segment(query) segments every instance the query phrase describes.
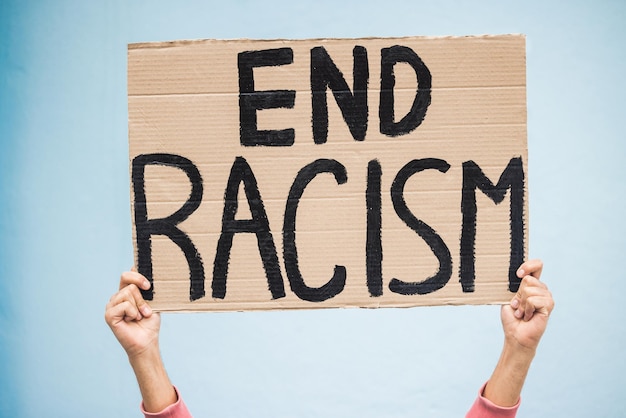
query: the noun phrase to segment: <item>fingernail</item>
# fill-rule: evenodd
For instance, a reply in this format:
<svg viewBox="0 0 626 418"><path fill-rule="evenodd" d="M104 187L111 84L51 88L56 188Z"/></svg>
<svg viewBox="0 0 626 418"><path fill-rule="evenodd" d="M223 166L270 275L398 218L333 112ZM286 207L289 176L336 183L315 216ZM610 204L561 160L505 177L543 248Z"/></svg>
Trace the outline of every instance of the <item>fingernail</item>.
<svg viewBox="0 0 626 418"><path fill-rule="evenodd" d="M517 276L521 278L525 276L525 272L524 270L520 268L517 272Z"/></svg>
<svg viewBox="0 0 626 418"><path fill-rule="evenodd" d="M145 305L140 309L143 316L149 316L151 313L151 308L147 305Z"/></svg>
<svg viewBox="0 0 626 418"><path fill-rule="evenodd" d="M511 306L513 309L517 309L519 306L519 300L516 298L514 298L511 302Z"/></svg>
<svg viewBox="0 0 626 418"><path fill-rule="evenodd" d="M145 280L144 280L143 284L143 288L147 290L148 289L150 288L150 283L147 279Z"/></svg>
<svg viewBox="0 0 626 418"><path fill-rule="evenodd" d="M514 315L517 319L521 319L523 315L522 311L520 310L516 310L514 314Z"/></svg>

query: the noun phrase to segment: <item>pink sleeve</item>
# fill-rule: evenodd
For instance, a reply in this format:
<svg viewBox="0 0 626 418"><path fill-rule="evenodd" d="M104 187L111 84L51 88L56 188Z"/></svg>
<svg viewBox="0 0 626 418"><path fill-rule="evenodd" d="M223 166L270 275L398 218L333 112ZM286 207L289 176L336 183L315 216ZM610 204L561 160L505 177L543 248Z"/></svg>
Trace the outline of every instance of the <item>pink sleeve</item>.
<svg viewBox="0 0 626 418"><path fill-rule="evenodd" d="M482 396L486 383L480 389L478 398L475 401L472 407L467 414L465 418L514 418L520 405L520 400L514 407L500 407Z"/></svg>
<svg viewBox="0 0 626 418"><path fill-rule="evenodd" d="M186 406L179 393L178 389L174 386L177 396L178 400L173 404L167 407L163 410L157 413L150 413L145 411L143 401L140 406L141 411L146 418L154 417L152 418L193 418Z"/></svg>

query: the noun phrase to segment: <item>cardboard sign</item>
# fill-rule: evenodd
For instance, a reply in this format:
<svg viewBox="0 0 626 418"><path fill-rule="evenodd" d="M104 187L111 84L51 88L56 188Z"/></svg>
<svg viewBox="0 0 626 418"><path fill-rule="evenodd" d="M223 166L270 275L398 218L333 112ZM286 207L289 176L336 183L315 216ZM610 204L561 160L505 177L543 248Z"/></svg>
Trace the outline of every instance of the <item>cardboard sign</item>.
<svg viewBox="0 0 626 418"><path fill-rule="evenodd" d="M524 36L497 36L429 38L191 41L133 44L128 49L128 96L133 233L138 270L152 281L152 289L143 293L155 309L164 311L247 310L503 303L520 284L514 273L526 256L528 237L525 54Z"/></svg>

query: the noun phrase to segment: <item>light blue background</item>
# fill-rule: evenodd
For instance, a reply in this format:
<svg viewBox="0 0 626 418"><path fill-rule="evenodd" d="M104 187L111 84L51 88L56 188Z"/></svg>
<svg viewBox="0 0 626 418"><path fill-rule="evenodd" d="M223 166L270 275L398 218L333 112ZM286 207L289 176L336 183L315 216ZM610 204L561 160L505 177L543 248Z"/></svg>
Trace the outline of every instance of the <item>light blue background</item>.
<svg viewBox="0 0 626 418"><path fill-rule="evenodd" d="M126 45L131 42L197 38L289 38L522 33L527 34L529 158L530 162L531 256L546 260L545 278L558 304L527 381L520 417L626 417L626 339L624 323L626 226L624 122L626 118L626 3L622 1L327 1L38 1L0 1L0 416L5 417L138 417L139 393L125 355L103 321L104 306L117 287L119 273L132 265L127 142ZM197 417L462 417L495 364L502 342L497 306L406 309L164 315L161 347L169 372Z"/></svg>

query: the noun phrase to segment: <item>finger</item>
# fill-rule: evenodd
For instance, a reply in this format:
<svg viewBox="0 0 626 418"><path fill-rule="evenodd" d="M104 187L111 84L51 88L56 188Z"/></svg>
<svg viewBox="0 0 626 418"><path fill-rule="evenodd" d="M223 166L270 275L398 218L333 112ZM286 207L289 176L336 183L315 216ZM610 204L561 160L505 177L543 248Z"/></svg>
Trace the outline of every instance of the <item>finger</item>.
<svg viewBox="0 0 626 418"><path fill-rule="evenodd" d="M124 306L127 313L121 318L127 321L137 320L141 320L142 316L140 312L134 297L131 291L131 285L123 289L112 296L107 306L106 311L108 312L114 309L118 309L119 306Z"/></svg>
<svg viewBox="0 0 626 418"><path fill-rule="evenodd" d="M153 312L141 294L138 288L145 290L150 289L151 285L149 281L142 275L135 271L129 271L122 274L120 281L120 288L131 286L137 289L132 291L135 302L143 316L149 317Z"/></svg>
<svg viewBox="0 0 626 418"><path fill-rule="evenodd" d="M541 296L549 292L546 285L533 276L525 276L521 282L517 292L510 302L510 306L515 310L514 316L519 319L528 317L527 310L527 302L530 297Z"/></svg>
<svg viewBox="0 0 626 418"><path fill-rule="evenodd" d="M128 322L141 319L141 315L134 304L133 304L127 300L125 300L120 303L110 305L105 312L105 319L107 323L110 327L116 326L119 322L124 321Z"/></svg>
<svg viewBox="0 0 626 418"><path fill-rule="evenodd" d="M520 303L528 293L533 293L537 289L547 290L547 285L536 278L532 276L525 276L522 280L514 297L512 303L515 299Z"/></svg>
<svg viewBox="0 0 626 418"><path fill-rule="evenodd" d="M150 287L150 282L142 275L135 271L128 271L121 274L120 280L119 290L131 284L135 285L141 289L148 290Z"/></svg>
<svg viewBox="0 0 626 418"><path fill-rule="evenodd" d="M522 293L526 291L533 291L536 289L547 290L547 285L534 276L526 275L520 283L520 286L518 290L518 294L521 290Z"/></svg>
<svg viewBox="0 0 626 418"><path fill-rule="evenodd" d="M532 318L536 310L536 308L533 302L533 298L528 298L525 304L524 305L523 314L523 318L520 318L527 322L528 321Z"/></svg>
<svg viewBox="0 0 626 418"><path fill-rule="evenodd" d="M551 295L541 294L541 295L528 298L525 308L523 320L528 321L533 318L534 315L538 314L542 314L548 317L554 305Z"/></svg>
<svg viewBox="0 0 626 418"><path fill-rule="evenodd" d="M531 280L533 276L526 276L521 281L517 291L513 297L510 302L510 306L515 310L516 310L515 315L518 319L521 318L521 313L523 310L523 303L524 299L525 291L528 285L529 280ZM529 279L525 278L528 277Z"/></svg>
<svg viewBox="0 0 626 418"><path fill-rule="evenodd" d="M540 278L543 268L543 262L539 259L532 259L534 260L529 260L525 262L521 265L517 271L517 277L522 278L528 275L532 276L538 279Z"/></svg>
<svg viewBox="0 0 626 418"><path fill-rule="evenodd" d="M515 309L514 316L519 319L530 320L536 311L542 311L549 315L554 306L552 295L545 284L532 276L526 276L522 281L519 289L511 303L511 307Z"/></svg>
<svg viewBox="0 0 626 418"><path fill-rule="evenodd" d="M527 295L521 299L517 308L514 313L514 316L518 319L526 321L530 320L534 314L535 308L531 300L530 300Z"/></svg>
<svg viewBox="0 0 626 418"><path fill-rule="evenodd" d="M148 317L152 315L152 311L148 304L143 298L140 291L135 284L129 284L114 295L112 297L110 301L111 304L119 304L126 301L132 304L140 313L144 317ZM139 316L137 319L138 320L142 319Z"/></svg>

